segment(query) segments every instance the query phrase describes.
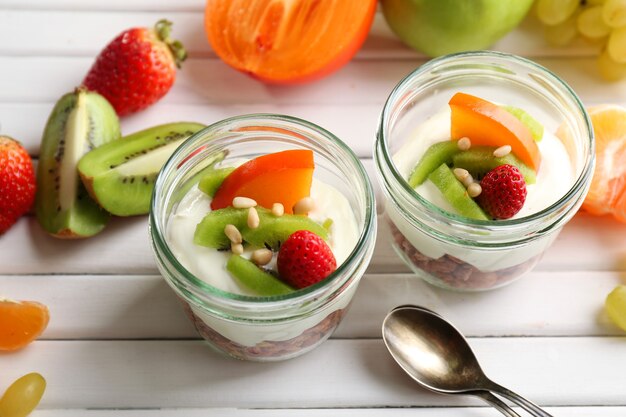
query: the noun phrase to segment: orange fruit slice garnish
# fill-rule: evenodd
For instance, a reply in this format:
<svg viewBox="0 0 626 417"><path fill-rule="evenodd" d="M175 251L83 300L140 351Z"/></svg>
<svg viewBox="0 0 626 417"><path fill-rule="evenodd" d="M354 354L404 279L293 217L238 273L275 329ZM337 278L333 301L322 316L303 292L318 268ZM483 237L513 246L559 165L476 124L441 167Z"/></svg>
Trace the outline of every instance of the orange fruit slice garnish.
<svg viewBox="0 0 626 417"><path fill-rule="evenodd" d="M45 329L49 321L49 312L47 307L40 303L32 301L16 301L4 299L0 299L0 351L10 351L17 350L24 347L37 338Z"/></svg>
<svg viewBox="0 0 626 417"><path fill-rule="evenodd" d="M464 93L456 93L449 102L452 113L451 120L451 137L455 140L466 136L471 140L472 146L493 146L498 147L506 145L510 145L513 153L528 166L537 172L541 162L541 155L538 147L532 136L531 130L517 118L507 111L499 106L486 100Z"/></svg>
<svg viewBox="0 0 626 417"><path fill-rule="evenodd" d="M292 214L292 209L296 202L309 195L311 186L314 167L314 161L313 152L309 150L289 150L260 156L239 166L225 179L216 192L210 207L215 210L230 206L235 197L245 197L252 198L262 207L271 208L274 203L282 203L286 213Z"/></svg>
<svg viewBox="0 0 626 417"><path fill-rule="evenodd" d="M368 35L376 9L377 0L207 0L205 11L205 30L209 41L216 54L231 67L265 81L276 83L300 83L320 78L336 70L348 62L360 47Z"/></svg>
<svg viewBox="0 0 626 417"><path fill-rule="evenodd" d="M626 222L626 108L615 105L601 105L588 108L588 112L592 122L596 141L596 164L590 188L582 207L587 211L596 215L612 214L620 220Z"/></svg>

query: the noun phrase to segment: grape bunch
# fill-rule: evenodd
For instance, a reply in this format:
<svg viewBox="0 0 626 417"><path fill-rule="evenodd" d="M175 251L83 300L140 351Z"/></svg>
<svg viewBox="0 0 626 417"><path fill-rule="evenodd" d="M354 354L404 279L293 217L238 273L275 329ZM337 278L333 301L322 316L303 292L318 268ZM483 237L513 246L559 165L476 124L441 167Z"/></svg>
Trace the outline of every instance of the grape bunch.
<svg viewBox="0 0 626 417"><path fill-rule="evenodd" d="M540 21L546 25L544 33L547 42L554 46L565 46L575 39L578 34L592 41L602 42L603 47L598 59L598 66L601 76L606 79L612 81L626 77L626 0L538 0L536 6L537 15Z"/></svg>

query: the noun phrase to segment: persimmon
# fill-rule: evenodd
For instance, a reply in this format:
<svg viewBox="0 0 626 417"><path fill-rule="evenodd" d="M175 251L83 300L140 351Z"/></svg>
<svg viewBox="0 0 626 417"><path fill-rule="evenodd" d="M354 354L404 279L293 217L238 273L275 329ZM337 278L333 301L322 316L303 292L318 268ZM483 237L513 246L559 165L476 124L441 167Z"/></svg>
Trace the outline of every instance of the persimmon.
<svg viewBox="0 0 626 417"><path fill-rule="evenodd" d="M541 154L529 128L511 113L497 105L486 100L464 93L456 93L449 102L452 113L451 120L451 133L452 139L459 139L463 137L469 137L473 146L492 146L499 147L505 145L510 145L513 153L523 162L537 172L541 162Z"/></svg>
<svg viewBox="0 0 626 417"><path fill-rule="evenodd" d="M40 303L32 301L17 301L5 299L0 299L0 351L12 351L20 349L24 347L37 338L45 329L49 321L49 312L47 307Z"/></svg>
<svg viewBox="0 0 626 417"><path fill-rule="evenodd" d="M309 197L314 167L314 161L313 152L309 150L288 150L260 156L241 165L228 175L217 190L211 203L211 209L216 210L230 206L234 197L245 197L252 198L262 207L271 208L274 203L282 203L286 213L291 214L294 204L305 197Z"/></svg>
<svg viewBox="0 0 626 417"><path fill-rule="evenodd" d="M212 48L221 59L232 67L266 82L285 84L303 83L323 77L337 70L349 61L365 41L372 23L377 4L375 0L207 0L205 11L205 31Z"/></svg>

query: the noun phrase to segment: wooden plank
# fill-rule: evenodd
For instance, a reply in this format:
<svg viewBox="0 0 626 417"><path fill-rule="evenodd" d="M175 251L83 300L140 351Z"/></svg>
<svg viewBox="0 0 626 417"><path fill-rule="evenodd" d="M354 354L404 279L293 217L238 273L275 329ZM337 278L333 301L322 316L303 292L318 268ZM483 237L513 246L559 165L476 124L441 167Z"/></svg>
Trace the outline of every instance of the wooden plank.
<svg viewBox="0 0 626 417"><path fill-rule="evenodd" d="M623 335L622 331L610 323L603 310L604 297L620 282L620 274L616 272L535 272L511 285L496 291L472 294L445 291L431 286L411 274L367 274L363 277L348 314L333 337L338 338L380 338L382 321L387 312L398 305L413 304L425 306L439 312L453 322L465 335L477 337L540 336L594 336ZM0 276L0 296L21 300L37 300L50 307L51 321L41 339L164 339L199 338L185 315L179 301L160 275L81 276L47 275L35 276ZM561 296L566 291L567 297Z"/></svg>
<svg viewBox="0 0 626 417"><path fill-rule="evenodd" d="M162 9L165 4L154 3L125 5L124 9L115 2L92 4L81 2L77 4L55 4L53 9L41 3L38 8L30 2L22 8L4 2L5 10L0 10L0 38L15 40L0 45L0 54L24 56L31 55L67 55L94 56L117 34L128 28L141 26L150 27L157 21L164 17L174 22L173 35L184 44L191 56L215 56L205 36L203 23L204 15L202 4L169 3L171 9ZM552 48L544 41L541 24L531 15L522 25L489 49L535 57L566 56L595 56L600 45L579 41L566 48ZM356 54L356 59L371 59L412 58L425 56L404 45L389 28L382 13L377 13L368 37L360 51ZM106 8L109 12L103 14L101 8ZM31 31L35 26L38 31Z"/></svg>
<svg viewBox="0 0 626 417"><path fill-rule="evenodd" d="M470 417L495 416L495 411L485 407L423 408L409 407L407 408L375 408L365 409L361 408L339 409L258 409L253 410L216 408L198 409L187 409L115 410L101 410L39 409L32 413L32 417L159 417L165 416L170 417L302 417L422 417L452 417L460 415ZM562 417L586 417L590 415L601 415L605 417L622 417L626 412L626 407L545 407L546 411ZM513 407L517 412L524 414L519 408Z"/></svg>
<svg viewBox="0 0 626 417"><path fill-rule="evenodd" d="M41 403L41 409L202 407L251 408L305 408L467 406L479 404L478 400L439 395L422 390L394 363L380 339L372 340L331 340L308 354L293 360L272 364L236 361L212 353L202 342L194 341L42 341L14 354L0 356L0 367L3 371L3 381L11 381L27 372L38 371L48 380L48 389ZM469 340L486 373L496 381L545 406L625 406L623 367L615 366L626 361L625 338L578 337L574 338L482 338Z"/></svg>

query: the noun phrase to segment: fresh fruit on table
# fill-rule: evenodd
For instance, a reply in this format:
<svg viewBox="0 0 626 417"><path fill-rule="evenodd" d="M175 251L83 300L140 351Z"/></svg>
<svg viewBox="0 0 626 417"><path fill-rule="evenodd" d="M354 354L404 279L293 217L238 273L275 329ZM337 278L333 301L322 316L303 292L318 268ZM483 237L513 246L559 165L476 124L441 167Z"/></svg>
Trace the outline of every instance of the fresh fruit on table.
<svg viewBox="0 0 626 417"><path fill-rule="evenodd" d="M533 0L381 0L382 11L389 26L401 40L411 47L432 57L461 51L486 49L520 23L531 7Z"/></svg>
<svg viewBox="0 0 626 417"><path fill-rule="evenodd" d="M5 299L0 299L0 351L13 351L23 348L37 338L46 329L49 319L49 312L47 307L40 303L32 301L17 301Z"/></svg>
<svg viewBox="0 0 626 417"><path fill-rule="evenodd" d="M541 154L529 128L520 120L506 110L486 100L464 93L456 93L449 102L452 113L451 126L451 136L453 140L469 137L473 146L493 146L498 147L506 145L511 146L513 154L532 169L538 171L541 161Z"/></svg>
<svg viewBox="0 0 626 417"><path fill-rule="evenodd" d="M285 212L289 214L293 213L293 206L303 198L309 196L314 168L313 152L309 150L289 150L260 156L245 163L236 168L223 182L217 190L211 203L211 209L216 210L230 206L235 197L247 197L253 199L262 207L271 208L274 203L280 203L284 206Z"/></svg>
<svg viewBox="0 0 626 417"><path fill-rule="evenodd" d="M612 290L608 295L605 301L605 310L607 314L612 321L614 323L623 330L626 331L626 285L619 285Z"/></svg>
<svg viewBox="0 0 626 417"><path fill-rule="evenodd" d="M109 215L90 198L79 177L77 165L83 155L94 148L120 138L120 130L118 118L114 110L105 98L98 94L79 87L75 92L66 94L56 103L46 125L41 144L37 175L37 189L35 207L38 221L47 232L59 238L81 238L91 236L101 231L107 223Z"/></svg>
<svg viewBox="0 0 626 417"><path fill-rule="evenodd" d="M295 290L270 273L265 271L255 264L239 255L231 255L227 263L226 268L230 273L234 277L243 285L261 296L272 296L288 294Z"/></svg>
<svg viewBox="0 0 626 417"><path fill-rule="evenodd" d="M600 42L604 45L598 59L598 64L600 75L607 80L614 81L626 77L626 0L595 0L591 1L575 0L538 0L536 9L539 20L546 25L545 30L545 36L548 43L557 46L565 46L574 40L578 34L592 41Z"/></svg>
<svg viewBox="0 0 626 417"><path fill-rule="evenodd" d="M488 220L488 218L480 207L468 193L465 187L453 173L449 167L444 162L440 166L429 174L428 178L441 192L444 197L459 214L466 217L478 220Z"/></svg>
<svg viewBox="0 0 626 417"><path fill-rule="evenodd" d="M29 373L19 378L10 385L5 392L0 400L0 417L26 417L36 408L43 396L46 386L46 380L38 373Z"/></svg>
<svg viewBox="0 0 626 417"><path fill-rule="evenodd" d="M17 220L17 219L30 210L34 202L36 185L33 165L30 156L20 143L9 137L0 135L0 234L6 232Z"/></svg>
<svg viewBox="0 0 626 417"><path fill-rule="evenodd" d="M323 2L316 0L208 0L205 9L205 31L212 48L222 60L235 69L267 82L284 84L308 82L330 74L348 62L360 47L368 35L377 5L377 0L330 0Z"/></svg>
<svg viewBox="0 0 626 417"><path fill-rule="evenodd" d="M477 199L480 206L489 216L495 219L509 219L519 212L523 206L526 198L527 193L526 184L520 171L515 167L511 165L500 165L487 173L480 182L481 192Z"/></svg>
<svg viewBox="0 0 626 417"><path fill-rule="evenodd" d="M103 145L87 153L78 163L78 170L83 183L89 194L99 205L111 214L122 216L145 214L149 212L150 201L156 178L163 165L183 141L206 126L201 124L186 122L166 124L143 130Z"/></svg>
<svg viewBox="0 0 626 417"><path fill-rule="evenodd" d="M166 20L159 20L153 28L134 28L126 30L120 34L114 39L102 50L83 81L83 85L90 90L98 92L108 99L120 117L143 109L161 99L170 89L175 81L176 71L187 57L185 50L181 43L170 38L172 23Z"/></svg>
<svg viewBox="0 0 626 417"><path fill-rule="evenodd" d="M592 122L596 141L596 164L589 191L582 205L583 209L595 215L611 214L620 221L626 222L626 108L615 105L601 105L588 108L588 112Z"/></svg>
<svg viewBox="0 0 626 417"><path fill-rule="evenodd" d="M323 239L314 233L306 230L301 230L292 234L287 240L283 242L278 253L277 262L277 266L280 279L286 282L292 286L299 289L312 285L324 279L332 273L337 267L335 258L332 251Z"/></svg>
<svg viewBox="0 0 626 417"><path fill-rule="evenodd" d="M196 227L194 235L194 244L219 249L224 249L230 247L230 240L224 233L225 227L230 224L234 226L240 231L243 241L260 248L268 247L277 251L280 246L290 235L299 230L307 230L320 236L324 239L328 239L328 231L322 226L306 216L285 214L281 216L276 216L270 211L260 207L256 208L260 220L258 228L250 228L247 223L248 209L229 207L210 211Z"/></svg>

